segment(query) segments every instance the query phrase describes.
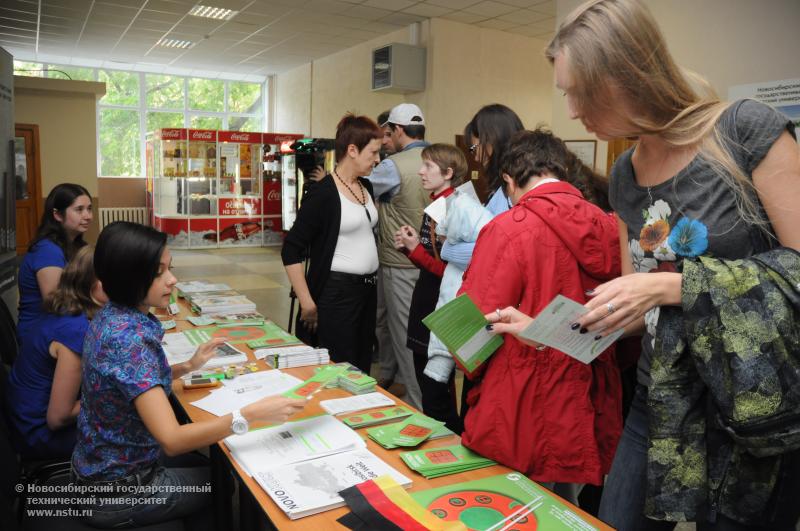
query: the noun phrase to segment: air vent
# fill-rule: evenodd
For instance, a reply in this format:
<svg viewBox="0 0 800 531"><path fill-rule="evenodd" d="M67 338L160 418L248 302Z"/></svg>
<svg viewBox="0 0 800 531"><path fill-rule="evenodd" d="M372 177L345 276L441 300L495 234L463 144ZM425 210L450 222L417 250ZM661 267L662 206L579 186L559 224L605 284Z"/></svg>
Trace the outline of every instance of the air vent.
<svg viewBox="0 0 800 531"><path fill-rule="evenodd" d="M393 43L373 50L372 59L372 90L399 93L405 93L422 91L425 87L426 61L426 48L397 43Z"/></svg>

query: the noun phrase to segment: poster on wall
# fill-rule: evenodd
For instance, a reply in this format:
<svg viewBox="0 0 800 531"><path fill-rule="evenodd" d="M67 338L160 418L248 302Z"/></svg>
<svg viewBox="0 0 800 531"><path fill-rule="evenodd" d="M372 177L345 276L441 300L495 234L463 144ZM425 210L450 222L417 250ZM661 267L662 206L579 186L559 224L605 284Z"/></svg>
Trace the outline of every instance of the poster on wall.
<svg viewBox="0 0 800 531"><path fill-rule="evenodd" d="M733 101L745 98L753 99L770 105L793 121L796 127L800 127L800 78L742 85L729 87L728 94L728 100Z"/></svg>

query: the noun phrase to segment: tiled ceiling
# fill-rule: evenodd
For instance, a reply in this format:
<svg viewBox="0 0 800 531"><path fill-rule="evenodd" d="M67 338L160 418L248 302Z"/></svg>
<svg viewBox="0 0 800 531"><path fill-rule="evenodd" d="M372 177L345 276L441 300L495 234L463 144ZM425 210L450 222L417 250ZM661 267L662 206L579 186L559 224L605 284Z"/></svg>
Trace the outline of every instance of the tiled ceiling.
<svg viewBox="0 0 800 531"><path fill-rule="evenodd" d="M181 71L206 74L221 72L260 77L281 72L428 18L436 17L548 40L555 28L555 0L176 0L0 0L0 45L20 59L47 62L90 62L89 66L102 66L154 71ZM227 22L187 15L195 4L233 9L240 12ZM165 48L157 44L162 37L190 41L194 44L188 49Z"/></svg>

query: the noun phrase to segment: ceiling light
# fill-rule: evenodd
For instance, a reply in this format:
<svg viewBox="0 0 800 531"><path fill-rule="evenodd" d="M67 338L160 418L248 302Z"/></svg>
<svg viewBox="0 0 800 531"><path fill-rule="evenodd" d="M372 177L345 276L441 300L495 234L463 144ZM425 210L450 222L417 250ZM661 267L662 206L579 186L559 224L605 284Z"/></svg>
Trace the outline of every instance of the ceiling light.
<svg viewBox="0 0 800 531"><path fill-rule="evenodd" d="M188 14L194 16L222 20L229 20L239 12L228 9L216 7L200 5L196 5L190 10Z"/></svg>
<svg viewBox="0 0 800 531"><path fill-rule="evenodd" d="M185 40L173 39L167 38L163 38L159 40L157 44L163 47L185 49L191 47L193 44L193 42Z"/></svg>

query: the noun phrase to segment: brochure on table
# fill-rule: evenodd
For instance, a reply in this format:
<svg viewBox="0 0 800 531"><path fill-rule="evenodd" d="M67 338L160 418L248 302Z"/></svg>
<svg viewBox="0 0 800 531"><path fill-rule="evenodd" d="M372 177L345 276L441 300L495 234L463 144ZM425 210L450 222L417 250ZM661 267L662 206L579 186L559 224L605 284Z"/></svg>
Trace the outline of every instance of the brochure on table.
<svg viewBox="0 0 800 531"><path fill-rule="evenodd" d="M217 416L223 416L265 397L277 395L297 386L302 380L277 370L268 370L239 376L231 380L221 380L224 387L213 391L203 398L191 403L195 406Z"/></svg>
<svg viewBox="0 0 800 531"><path fill-rule="evenodd" d="M313 459L347 451L366 448L366 443L357 433L330 415L322 415L315 417L287 422L281 425L253 430L243 435L232 435L223 440L236 461L240 464L247 474L252 476L256 472L268 470L279 466Z"/></svg>
<svg viewBox="0 0 800 531"><path fill-rule="evenodd" d="M366 449L360 449L302 462L276 467L270 470L255 472L253 476L274 502L293 520L342 506L345 501L337 494L342 490L368 480L387 474L398 483L407 488L411 485L412 481Z"/></svg>

